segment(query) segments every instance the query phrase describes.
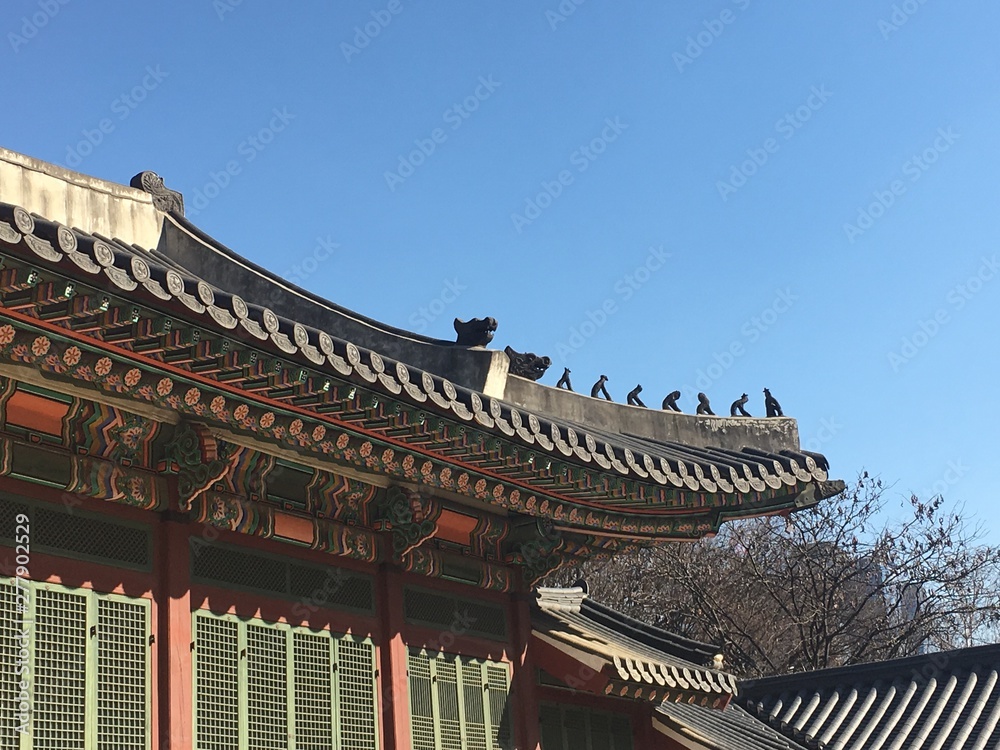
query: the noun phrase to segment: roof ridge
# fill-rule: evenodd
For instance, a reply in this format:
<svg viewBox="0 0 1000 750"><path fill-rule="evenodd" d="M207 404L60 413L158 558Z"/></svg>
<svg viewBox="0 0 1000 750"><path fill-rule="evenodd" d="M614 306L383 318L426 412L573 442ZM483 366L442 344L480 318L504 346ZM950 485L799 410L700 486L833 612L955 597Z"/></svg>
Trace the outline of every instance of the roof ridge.
<svg viewBox="0 0 1000 750"><path fill-rule="evenodd" d="M940 668L957 662L964 667L975 668L983 656L988 656L990 661L1000 662L1000 642L945 651L932 652L882 661L865 662L863 663L745 680L740 682L741 693L754 691L760 696L764 688L787 690L800 682L806 682L818 689L817 682L821 681L827 684L844 675L861 675L874 672L882 680L894 678L886 673L893 670L929 662Z"/></svg>
<svg viewBox="0 0 1000 750"><path fill-rule="evenodd" d="M623 625L635 639L660 649L660 641L674 648L681 648L705 655L710 659L723 651L721 647L714 644L695 640L670 631L641 621L606 605L586 597L582 605L584 610L598 615L604 618L617 620L616 625Z"/></svg>
<svg viewBox="0 0 1000 750"><path fill-rule="evenodd" d="M322 307L328 307L338 313L353 318L357 321L394 335L408 337L424 343L451 349L463 349L468 348L455 342L431 337L412 331L399 328L370 317L325 298L282 277L276 273L240 254L199 227L184 216L169 213L167 220L232 261L244 266L249 270L304 297L311 302ZM158 250L158 254L176 263L168 254ZM189 269L185 269L189 275L196 275Z"/></svg>

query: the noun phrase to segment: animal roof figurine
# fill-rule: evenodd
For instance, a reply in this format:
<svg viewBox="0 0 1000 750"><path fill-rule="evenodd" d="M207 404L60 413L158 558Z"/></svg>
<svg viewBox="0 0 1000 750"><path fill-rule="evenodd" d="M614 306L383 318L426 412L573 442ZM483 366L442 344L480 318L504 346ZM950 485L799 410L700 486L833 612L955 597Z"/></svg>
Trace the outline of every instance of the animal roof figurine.
<svg viewBox="0 0 1000 750"><path fill-rule="evenodd" d="M738 416L751 417L750 413L744 408L748 400L748 394L743 393L740 399L733 402L731 406L731 416Z"/></svg>
<svg viewBox="0 0 1000 750"><path fill-rule="evenodd" d="M710 406L709 400L706 394L700 392L698 395L699 404L696 411L696 414L701 415L715 415Z"/></svg>
<svg viewBox="0 0 1000 750"><path fill-rule="evenodd" d="M564 368L564 371L562 375L559 379L556 385L556 388L563 388L570 391L574 391L573 390L569 376L571 372L569 368Z"/></svg>
<svg viewBox="0 0 1000 750"><path fill-rule="evenodd" d="M608 379L606 375L601 375L599 380L594 384L591 390L591 397L598 398L600 393L606 400L610 401L614 400L610 396L605 386Z"/></svg>
<svg viewBox="0 0 1000 750"><path fill-rule="evenodd" d="M768 388L764 388L763 391L765 398L766 417L783 417L783 412L779 403L771 394Z"/></svg>
<svg viewBox="0 0 1000 750"><path fill-rule="evenodd" d="M681 410L677 404L677 400L680 398L681 394L680 390L675 390L664 397L662 404L662 410L670 410L680 412Z"/></svg>
<svg viewBox="0 0 1000 750"><path fill-rule="evenodd" d="M642 407L646 406L639 397L639 393L643 390L641 384L637 384L636 388L631 391L627 394L627 404Z"/></svg>

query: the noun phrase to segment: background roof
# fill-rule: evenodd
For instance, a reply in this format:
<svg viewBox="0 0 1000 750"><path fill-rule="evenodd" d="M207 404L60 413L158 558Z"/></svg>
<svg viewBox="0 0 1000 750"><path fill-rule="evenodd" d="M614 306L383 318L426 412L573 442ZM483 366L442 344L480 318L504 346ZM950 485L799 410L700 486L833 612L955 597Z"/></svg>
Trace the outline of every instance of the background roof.
<svg viewBox="0 0 1000 750"><path fill-rule="evenodd" d="M991 645L880 662L776 677L740 683L739 703L787 736L811 746L846 748L850 750L881 750L885 748L936 747L977 750L994 747L1000 742L1000 645Z"/></svg>

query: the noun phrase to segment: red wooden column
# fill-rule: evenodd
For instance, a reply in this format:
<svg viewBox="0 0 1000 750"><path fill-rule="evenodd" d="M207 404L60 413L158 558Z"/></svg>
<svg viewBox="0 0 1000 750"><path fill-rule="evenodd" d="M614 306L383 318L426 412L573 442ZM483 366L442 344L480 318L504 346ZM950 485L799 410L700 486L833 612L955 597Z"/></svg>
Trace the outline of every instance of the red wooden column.
<svg viewBox="0 0 1000 750"><path fill-rule="evenodd" d="M190 595L190 562L189 529L185 519L172 511L167 511L158 525L156 544L157 553L156 562L158 609L158 634L157 653L159 672L159 733L161 750L189 750L194 746L193 737L192 695L193 681L191 644L192 640L192 617Z"/></svg>
<svg viewBox="0 0 1000 750"><path fill-rule="evenodd" d="M382 724L384 744L387 750L411 750L410 718L408 696L408 650L403 638L403 588L401 575L398 569L387 564L381 567L377 581L379 595L378 604L378 616L384 625L380 652L380 666L382 705Z"/></svg>
<svg viewBox="0 0 1000 750"><path fill-rule="evenodd" d="M518 750L540 750L540 738L539 694L537 678L537 666L531 646L531 605L534 595L530 592L522 594L515 594L512 598L512 621L513 625L512 652L513 671L512 688L512 698L514 702L512 709L514 737Z"/></svg>

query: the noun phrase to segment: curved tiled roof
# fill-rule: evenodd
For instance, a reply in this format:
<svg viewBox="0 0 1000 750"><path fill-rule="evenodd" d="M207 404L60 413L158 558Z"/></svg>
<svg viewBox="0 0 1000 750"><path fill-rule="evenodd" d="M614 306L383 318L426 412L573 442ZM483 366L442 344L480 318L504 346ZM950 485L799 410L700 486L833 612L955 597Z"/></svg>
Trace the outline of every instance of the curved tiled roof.
<svg viewBox="0 0 1000 750"><path fill-rule="evenodd" d="M710 646L690 641L633 620L608 608L590 602L582 587L569 588L538 588L532 621L533 633L569 654L585 654L589 660L603 664L602 672L611 678L608 692L651 700L684 698L704 705L723 706L736 692L736 680L732 675L704 666L705 655L718 652Z"/></svg>
<svg viewBox="0 0 1000 750"><path fill-rule="evenodd" d="M875 663L741 683L739 703L786 735L812 747L839 750L994 750L1000 745L1000 644Z"/></svg>
<svg viewBox="0 0 1000 750"><path fill-rule="evenodd" d="M453 341L449 341L426 336L416 332L399 328L344 307L331 300L322 298L312 292L274 274L267 269L256 264L227 247L182 215L171 213L166 217L165 231L170 231L172 222L180 232L189 234L205 245L236 262L251 273L243 278L258 276L263 285L280 282L282 288L292 292L316 306L335 311L341 316L376 331L390 334L437 347L458 348L463 346ZM171 265L189 275L198 276L190 268L186 268L183 262L179 263L169 253L158 249L150 249L151 256L165 265ZM261 289L250 289L251 294Z"/></svg>
<svg viewBox="0 0 1000 750"><path fill-rule="evenodd" d="M810 502L840 490L840 486L828 486L825 459L805 451L782 450L779 454L747 448L739 451L695 447L607 433L527 411L500 400L454 384L447 379L391 359L332 334L283 317L232 292L218 289L148 250L58 224L13 205L0 203L0 241L31 258L75 273L152 305L178 305L189 318L297 364L353 381L422 408L433 410L465 423L502 434L514 442L553 459L579 464L664 488L709 493L720 492L746 494L785 490L794 495L810 484L820 491L812 493Z"/></svg>
<svg viewBox="0 0 1000 750"><path fill-rule="evenodd" d="M698 747L708 750L804 750L804 746L797 743L755 718L733 702L721 711L683 703L664 702L658 707L654 717L654 724L662 733L681 738Z"/></svg>

